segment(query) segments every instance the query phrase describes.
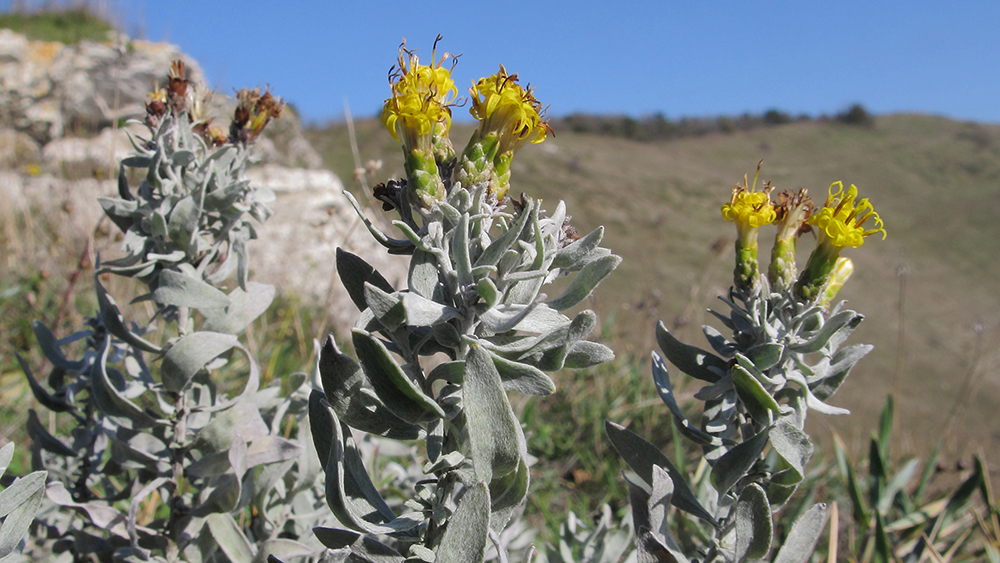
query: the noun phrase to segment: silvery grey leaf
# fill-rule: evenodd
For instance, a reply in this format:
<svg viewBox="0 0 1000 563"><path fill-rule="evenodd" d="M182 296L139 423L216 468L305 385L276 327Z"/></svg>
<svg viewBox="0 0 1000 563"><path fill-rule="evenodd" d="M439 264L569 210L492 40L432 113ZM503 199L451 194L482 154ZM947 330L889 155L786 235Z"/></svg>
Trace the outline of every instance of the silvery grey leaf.
<svg viewBox="0 0 1000 563"><path fill-rule="evenodd" d="M813 453L813 445L808 435L792 423L780 417L770 431L770 438L771 446L782 459L789 464L797 474L796 482L801 480L804 476L804 468ZM783 485L790 485L795 483L784 481Z"/></svg>
<svg viewBox="0 0 1000 563"><path fill-rule="evenodd" d="M656 332L657 342L669 361L673 363L680 370L690 376L711 383L715 383L725 375L729 370L727 363L716 356L699 348L682 343L672 335L661 320L657 323Z"/></svg>
<svg viewBox="0 0 1000 563"><path fill-rule="evenodd" d="M711 514L702 506L682 475L668 458L658 448L636 434L616 423L605 420L605 430L615 449L636 474L648 484L653 481L653 466L658 466L666 470L674 484L674 491L671 501L674 506L717 527L718 524Z"/></svg>
<svg viewBox="0 0 1000 563"><path fill-rule="evenodd" d="M29 436L35 444L39 445L42 449L63 457L76 457L76 453L60 440L51 434L40 421L34 409L29 409L26 424L26 430Z"/></svg>
<svg viewBox="0 0 1000 563"><path fill-rule="evenodd" d="M236 287L228 296L229 305L221 309L201 309L206 318L206 322L201 328L206 331L233 334L239 334L251 323L268 309L274 299L276 291L274 286L257 282L248 282L245 290Z"/></svg>
<svg viewBox="0 0 1000 563"><path fill-rule="evenodd" d="M768 431L765 430L751 437L731 448L715 462L711 472L711 482L721 497L725 495L751 468L760 456L768 442Z"/></svg>
<svg viewBox="0 0 1000 563"><path fill-rule="evenodd" d="M831 360L825 376L820 380L809 383L810 390L819 399L824 401L834 395L846 379L858 361L874 349L873 345L857 344L838 350Z"/></svg>
<svg viewBox="0 0 1000 563"><path fill-rule="evenodd" d="M724 358L732 358L736 350L732 343L727 340L717 329L709 325L703 325L702 329L706 338L715 351Z"/></svg>
<svg viewBox="0 0 1000 563"><path fill-rule="evenodd" d="M402 305L405 312L407 324L413 326L432 326L445 323L450 320L461 316L460 312L455 308L432 301L415 293L404 292L400 294L402 299Z"/></svg>
<svg viewBox="0 0 1000 563"><path fill-rule="evenodd" d="M660 397L674 418L678 431L696 443L703 445L722 445L722 440L707 433L694 426L687 418L677 403L670 380L667 368L662 358L657 352L653 351L651 360L653 379Z"/></svg>
<svg viewBox="0 0 1000 563"><path fill-rule="evenodd" d="M564 310L573 307L588 297L601 281L617 268L621 261L620 256L610 255L598 259L586 265L578 272L562 295L548 302L548 306L556 310Z"/></svg>
<svg viewBox="0 0 1000 563"><path fill-rule="evenodd" d="M213 538L232 563L251 563L253 556L253 547L239 526L229 513L214 513L206 516L206 522Z"/></svg>
<svg viewBox="0 0 1000 563"><path fill-rule="evenodd" d="M493 240L490 244L475 261L474 266L493 265L497 265L506 252L511 248L515 241L519 238L532 214L533 209L537 204L532 200L517 216L515 219L502 234Z"/></svg>
<svg viewBox="0 0 1000 563"><path fill-rule="evenodd" d="M240 345L238 339L233 335L214 332L200 331L184 336L169 349L164 357L161 370L161 379L166 390L173 392L177 392L183 389L194 375L204 368L209 362L234 347Z"/></svg>
<svg viewBox="0 0 1000 563"><path fill-rule="evenodd" d="M360 257L341 248L337 248L337 271L344 286L359 311L367 310L368 306L365 300L365 285L367 282L386 293L391 293L395 290L389 282L374 268Z"/></svg>
<svg viewBox="0 0 1000 563"><path fill-rule="evenodd" d="M579 369L591 367L600 364L609 362L615 359L614 352L608 347L600 343L583 340L580 340L569 346L564 363L564 367L574 369Z"/></svg>
<svg viewBox="0 0 1000 563"><path fill-rule="evenodd" d="M216 413L212 418L210 423L199 431L195 439L195 443L208 452L228 451L234 438L238 436L242 438L244 442L254 440L268 435L269 430L257 408L248 402L244 401L239 401L230 408Z"/></svg>
<svg viewBox="0 0 1000 563"><path fill-rule="evenodd" d="M767 497L762 488L755 483L750 483L742 492L736 505L735 512L736 545L735 550L736 560L765 558L770 550L773 534L773 528L772 519Z"/></svg>
<svg viewBox="0 0 1000 563"><path fill-rule="evenodd" d="M410 261L408 277L408 287L410 291L432 300L441 301L442 288L437 267L437 258L429 252L418 249L414 251ZM391 287L386 291L392 291Z"/></svg>
<svg viewBox="0 0 1000 563"><path fill-rule="evenodd" d="M384 405L374 392L366 386L367 380L359 364L339 350L331 333L327 338L320 354L318 366L327 400L341 420L353 428L377 435L398 439L410 440L419 438L424 432L419 426L403 421Z"/></svg>
<svg viewBox="0 0 1000 563"><path fill-rule="evenodd" d="M489 531L490 517L490 494L485 481L480 481L477 485L466 491L448 524L437 550L437 557L434 563L472 563L482 561Z"/></svg>
<svg viewBox="0 0 1000 563"><path fill-rule="evenodd" d="M266 540L261 543L252 563L267 563L272 560L271 557L284 559L302 557L312 556L316 554L317 550L307 545L290 539L280 538L275 538Z"/></svg>
<svg viewBox="0 0 1000 563"><path fill-rule="evenodd" d="M44 493L44 486L47 473L43 471L38 471L15 481L12 485L2 492L6 494L8 490L15 489L12 493L3 496L1 503L7 505L3 507L6 516L0 529L0 557L7 557L16 551L20 543L26 536L38 510Z"/></svg>
<svg viewBox="0 0 1000 563"><path fill-rule="evenodd" d="M770 393L763 387L759 381L740 365L735 365L731 371L731 377L738 396L752 418L762 425L769 425L775 416L780 414L781 408Z"/></svg>
<svg viewBox="0 0 1000 563"><path fill-rule="evenodd" d="M156 418L125 397L118 385L114 384L109 377L109 369L107 365L108 356L111 346L111 339L105 339L101 348L97 365L90 371L93 394L103 413L109 416L115 416L127 418L131 423L133 428L157 426L169 426L168 422ZM118 378L124 380L123 376Z"/></svg>
<svg viewBox="0 0 1000 563"><path fill-rule="evenodd" d="M505 528L516 509L520 507L527 497L530 478L530 474L526 460L522 459L519 463L518 469L493 480L489 486L491 502L490 511L491 509L490 528L498 534Z"/></svg>
<svg viewBox="0 0 1000 563"><path fill-rule="evenodd" d="M466 362L466 371L463 389L463 401L469 437L471 456L477 480L488 482L516 470L520 461L526 454L526 444L520 425L511 408L499 374L489 352L473 341Z"/></svg>
<svg viewBox="0 0 1000 563"><path fill-rule="evenodd" d="M153 300L163 305L171 305L201 309L218 309L228 307L231 301L222 291L203 281L173 270L162 270L159 275L159 285L153 293Z"/></svg>
<svg viewBox="0 0 1000 563"><path fill-rule="evenodd" d="M94 281L101 318L105 327L110 333L140 350L154 354L162 353L163 349L137 335L127 328L123 317L114 300L107 292L95 274Z"/></svg>
<svg viewBox="0 0 1000 563"><path fill-rule="evenodd" d="M369 308L373 313L378 321L389 331L394 331L406 322L406 314L400 294L388 293L366 282L364 288L364 296Z"/></svg>
<svg viewBox="0 0 1000 563"><path fill-rule="evenodd" d="M141 216L138 210L138 202L106 197L98 197L97 199L105 213L122 232L127 232Z"/></svg>
<svg viewBox="0 0 1000 563"><path fill-rule="evenodd" d="M781 358L784 347L781 344L769 342L756 345L747 350L746 356L754 365L759 370L763 372L769 369L777 364Z"/></svg>
<svg viewBox="0 0 1000 563"><path fill-rule="evenodd" d="M54 397L43 387L36 380L26 360L20 356L17 352L13 352L28 382L33 395L45 407L54 412L68 412L74 410L74 406L62 400Z"/></svg>
<svg viewBox="0 0 1000 563"><path fill-rule="evenodd" d="M604 227L600 226L589 234L571 243L558 251L552 262L551 267L563 269L569 271L573 271L578 269L591 260L587 260L593 252L597 250L604 234Z"/></svg>
<svg viewBox="0 0 1000 563"><path fill-rule="evenodd" d="M516 391L527 394L544 396L554 393L556 388L552 380L543 372L537 368L526 364L506 359L491 352L488 352L503 382L504 389L510 391Z"/></svg>
<svg viewBox="0 0 1000 563"><path fill-rule="evenodd" d="M125 526L127 519L126 515L109 505L96 502L78 503L73 500L69 492L61 482L55 481L47 486L45 493L50 501L59 506L75 509L86 514L92 524L122 538L129 537Z"/></svg>
<svg viewBox="0 0 1000 563"><path fill-rule="evenodd" d="M188 251L197 232L202 209L192 196L187 196L178 202L171 211L168 221L168 233L170 240L179 246L183 250Z"/></svg>
<svg viewBox="0 0 1000 563"><path fill-rule="evenodd" d="M445 416L443 410L415 384L390 355L384 344L367 333L355 328L352 332L352 339L362 367L378 396L387 407L403 420L416 424L422 423Z"/></svg>
<svg viewBox="0 0 1000 563"><path fill-rule="evenodd" d="M314 527L313 531L319 541L328 548L336 550L350 547L351 554L363 563L403 563L404 557L388 546L370 537L347 530L321 527Z"/></svg>
<svg viewBox="0 0 1000 563"><path fill-rule="evenodd" d="M797 519L774 559L774 563L805 563L809 561L816 543L822 533L825 526L827 515L827 506L824 502L812 506Z"/></svg>
<svg viewBox="0 0 1000 563"><path fill-rule="evenodd" d="M863 320L864 316L852 311L843 311L825 321L821 329L811 336L804 342L790 346L793 351L803 353L814 353L824 349L831 353L852 333Z"/></svg>

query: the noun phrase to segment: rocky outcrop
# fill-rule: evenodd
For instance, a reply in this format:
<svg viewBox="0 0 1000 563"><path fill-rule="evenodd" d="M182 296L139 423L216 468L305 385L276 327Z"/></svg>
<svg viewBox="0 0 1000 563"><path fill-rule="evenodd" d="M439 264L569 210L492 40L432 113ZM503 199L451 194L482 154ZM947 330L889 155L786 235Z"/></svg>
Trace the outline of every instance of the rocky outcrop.
<svg viewBox="0 0 1000 563"><path fill-rule="evenodd" d="M152 84L162 84L171 60L183 60L194 83L203 83L203 74L198 64L172 45L122 39L105 43L84 41L76 45L32 41L8 30L0 29L0 195L10 218L19 212L39 219L25 222L60 231L52 238L84 245L103 214L94 198L117 193L114 179L119 161L132 149L126 130L144 137L145 128L137 124L113 126L124 118L144 116L144 102ZM405 282L405 264L375 243L344 196L342 183L333 172L321 169L321 158L302 134L302 124L288 108L280 119L271 123L256 144L262 162L247 172L250 180L274 191L273 217L258 229L261 238L250 245L253 277L278 286L279 290L309 297L329 307L331 326L346 332L358 314L335 273L334 251L339 245L364 256L393 282ZM230 97L215 94L209 113L225 119L236 105ZM100 236L93 248L113 255L119 243ZM75 259L80 248L71 251Z"/></svg>

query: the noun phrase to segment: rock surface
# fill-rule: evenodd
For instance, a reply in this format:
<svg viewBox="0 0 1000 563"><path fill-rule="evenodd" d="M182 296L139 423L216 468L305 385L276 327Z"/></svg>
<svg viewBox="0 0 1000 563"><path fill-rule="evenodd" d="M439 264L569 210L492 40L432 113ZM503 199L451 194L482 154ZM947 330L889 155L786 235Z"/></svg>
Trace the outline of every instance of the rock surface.
<svg viewBox="0 0 1000 563"><path fill-rule="evenodd" d="M103 213L94 198L117 194L115 180L110 179L131 147L125 128L144 136L145 128L134 124L115 129L112 125L123 118L143 115L145 96L153 84L162 84L171 60L184 60L193 81L203 83L203 74L196 62L172 45L122 39L109 44L87 41L72 46L27 40L24 36L0 28L0 194L9 218L24 213L26 223L57 230L54 238L80 245L87 243ZM280 291L304 296L329 309L332 328L346 334L359 314L335 274L335 248L341 246L366 258L393 283L405 283L405 260L389 255L373 240L343 194L343 184L332 171L320 169L322 159L303 136L301 122L287 109L256 144L262 162L248 171L249 179L275 192L274 215L257 230L261 238L251 244L251 277L277 286ZM212 114L226 117L236 105L232 99L216 93L212 102ZM119 243L105 237L94 242L95 250L113 256Z"/></svg>

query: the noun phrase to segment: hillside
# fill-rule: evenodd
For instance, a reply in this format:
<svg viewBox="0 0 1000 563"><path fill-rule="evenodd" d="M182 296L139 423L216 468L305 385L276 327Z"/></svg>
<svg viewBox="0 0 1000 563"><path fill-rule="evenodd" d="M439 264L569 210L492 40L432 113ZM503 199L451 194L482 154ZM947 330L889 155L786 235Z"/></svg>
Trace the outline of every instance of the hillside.
<svg viewBox="0 0 1000 563"><path fill-rule="evenodd" d="M869 318L856 333L855 341L876 344L876 350L860 364L834 402L855 412L849 420L815 416L810 423L837 428L856 452L864 447L886 395L896 387L901 446L908 452L922 455L936 444L961 393L961 408L944 458L954 461L976 450L984 450L995 468L1000 461L1000 429L989 422L1000 399L1000 329L1000 259L1000 127L919 115L880 116L872 127L854 127L830 121L803 121L747 131L649 143L556 130L556 138L521 150L514 164L513 189L550 201L565 200L580 233L602 224L607 228L606 245L625 258L621 268L600 287L594 304L617 351L648 362L654 321L662 318L690 342L702 341L699 326L707 321L705 311L731 280L733 227L723 221L718 210L735 183L764 159L761 180L771 180L779 189L805 187L821 202L831 181L857 184L886 221L887 240L870 239L863 247L846 253L856 262L856 273L840 296ZM361 160L383 159L379 179L402 175L398 146L374 119L355 123ZM333 124L307 132L328 168L349 179L354 168L346 124ZM457 146L468 138L469 126L457 124L451 135ZM803 261L813 244L806 238L799 261ZM971 388L962 386L971 371Z"/></svg>

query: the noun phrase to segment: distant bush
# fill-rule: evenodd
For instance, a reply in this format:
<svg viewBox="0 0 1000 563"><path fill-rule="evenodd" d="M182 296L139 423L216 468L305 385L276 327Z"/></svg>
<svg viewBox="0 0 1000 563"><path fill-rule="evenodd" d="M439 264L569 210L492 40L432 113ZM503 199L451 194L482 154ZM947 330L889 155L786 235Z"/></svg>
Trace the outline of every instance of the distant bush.
<svg viewBox="0 0 1000 563"><path fill-rule="evenodd" d="M792 121L792 117L788 114L775 109L770 109L765 112L763 119L764 123L768 125L779 125L788 123Z"/></svg>
<svg viewBox="0 0 1000 563"><path fill-rule="evenodd" d="M550 123L556 131L570 131L575 133L592 134L649 142L701 136L713 133L729 134L739 131L747 131L766 126L775 126L797 121L808 121L812 119L805 113L794 118L789 114L773 108L762 114L756 115L748 113L737 116L722 116L715 118L682 118L678 120L670 120L662 112L638 118L625 115L598 115L578 113L561 118L551 119Z"/></svg>
<svg viewBox="0 0 1000 563"><path fill-rule="evenodd" d="M7 28L26 35L30 40L57 41L66 44L74 44L86 39L97 41L106 40L113 27L108 21L86 8L61 9L57 8L46 8L38 12L28 13L20 11L0 14L0 28Z"/></svg>
<svg viewBox="0 0 1000 563"><path fill-rule="evenodd" d="M854 104L847 110L835 116L835 120L845 124L869 127L874 124L874 117L860 104Z"/></svg>

